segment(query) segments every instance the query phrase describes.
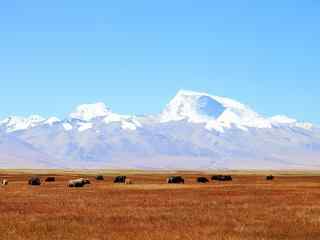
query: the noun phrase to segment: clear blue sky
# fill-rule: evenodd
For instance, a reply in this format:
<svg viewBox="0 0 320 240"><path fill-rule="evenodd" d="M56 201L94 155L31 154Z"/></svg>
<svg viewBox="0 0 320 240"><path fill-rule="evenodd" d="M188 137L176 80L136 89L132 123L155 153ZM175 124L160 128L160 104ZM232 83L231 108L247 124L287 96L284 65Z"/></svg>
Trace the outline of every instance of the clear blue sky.
<svg viewBox="0 0 320 240"><path fill-rule="evenodd" d="M106 1L67 1L63 0L47 1L12 0L0 2L0 117L14 114L25 115L36 113L46 116L55 115L62 118L78 104L103 101L117 113L158 113L179 89L203 91L216 95L226 96L236 99L249 105L258 112L269 116L281 113L300 119L320 123L319 105L320 101L320 1L313 0L227 1L150 0Z"/></svg>

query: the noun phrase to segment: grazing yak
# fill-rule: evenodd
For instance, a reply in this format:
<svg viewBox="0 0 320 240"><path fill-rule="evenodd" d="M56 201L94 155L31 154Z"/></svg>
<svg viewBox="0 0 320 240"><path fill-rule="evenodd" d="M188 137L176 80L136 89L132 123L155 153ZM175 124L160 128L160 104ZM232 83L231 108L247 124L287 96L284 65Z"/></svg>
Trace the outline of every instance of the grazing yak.
<svg viewBox="0 0 320 240"><path fill-rule="evenodd" d="M41 185L41 181L39 177L32 177L28 180L28 184L30 185L37 186Z"/></svg>
<svg viewBox="0 0 320 240"><path fill-rule="evenodd" d="M55 177L47 177L45 180L45 182L55 182Z"/></svg>
<svg viewBox="0 0 320 240"><path fill-rule="evenodd" d="M97 175L99 176L96 176L96 180L99 181L103 181L104 179L105 178L101 175Z"/></svg>
<svg viewBox="0 0 320 240"><path fill-rule="evenodd" d="M80 178L81 179L70 180L68 184L69 187L82 187L86 185L86 184L90 184L90 181L88 179Z"/></svg>
<svg viewBox="0 0 320 240"><path fill-rule="evenodd" d="M217 181L232 181L232 176L228 175L216 175L214 176L210 179Z"/></svg>
<svg viewBox="0 0 320 240"><path fill-rule="evenodd" d="M125 183L126 181L126 176L117 176L114 180L113 182L116 183Z"/></svg>
<svg viewBox="0 0 320 240"><path fill-rule="evenodd" d="M8 185L8 180L7 179L3 179L1 183L3 185Z"/></svg>
<svg viewBox="0 0 320 240"><path fill-rule="evenodd" d="M125 184L129 185L133 184L133 181L130 179L126 179L125 182Z"/></svg>
<svg viewBox="0 0 320 240"><path fill-rule="evenodd" d="M208 183L209 181L207 178L203 177L198 177L197 180L198 183Z"/></svg>
<svg viewBox="0 0 320 240"><path fill-rule="evenodd" d="M90 180L89 179L79 178L84 181L84 184L91 184Z"/></svg>
<svg viewBox="0 0 320 240"><path fill-rule="evenodd" d="M167 183L170 184L184 184L184 179L180 176L169 176L171 177L167 178Z"/></svg>
<svg viewBox="0 0 320 240"><path fill-rule="evenodd" d="M274 176L270 175L266 177L267 182L268 181L270 181L274 180Z"/></svg>

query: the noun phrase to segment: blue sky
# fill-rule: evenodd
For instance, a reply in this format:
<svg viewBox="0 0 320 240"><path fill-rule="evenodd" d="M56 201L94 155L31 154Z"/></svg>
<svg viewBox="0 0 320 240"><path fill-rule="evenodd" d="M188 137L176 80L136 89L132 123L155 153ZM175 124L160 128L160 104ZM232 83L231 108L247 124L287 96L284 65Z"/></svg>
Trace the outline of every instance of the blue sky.
<svg viewBox="0 0 320 240"><path fill-rule="evenodd" d="M14 114L25 115L36 113L46 116L54 115L64 118L77 104L103 101L117 113L156 113L162 110L179 89L186 89L207 92L216 95L231 97L249 105L258 112L269 116L281 113L300 119L320 123L319 107L320 99L319 91L320 87L320 2L315 0L297 1L206 1L170 0L154 1L129 0L125 1L69 1L60 0L52 1L17 1L12 0L0 2L0 117Z"/></svg>

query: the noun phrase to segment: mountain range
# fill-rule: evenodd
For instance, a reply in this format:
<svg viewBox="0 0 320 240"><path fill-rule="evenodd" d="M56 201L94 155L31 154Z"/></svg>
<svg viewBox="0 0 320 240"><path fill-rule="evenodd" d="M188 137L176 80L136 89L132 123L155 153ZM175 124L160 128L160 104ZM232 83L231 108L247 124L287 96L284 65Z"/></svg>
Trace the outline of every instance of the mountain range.
<svg viewBox="0 0 320 240"><path fill-rule="evenodd" d="M232 169L320 169L320 128L312 123L301 122L283 115L268 117L263 116L257 113L249 107L239 102L228 98L215 96L204 93L180 90L160 114L141 116L129 116L115 113L103 103L87 104L78 106L69 116L62 120L55 117L46 118L36 115L25 117L10 116L0 121L0 168L106 168L129 169L185 169L192 170Z"/></svg>

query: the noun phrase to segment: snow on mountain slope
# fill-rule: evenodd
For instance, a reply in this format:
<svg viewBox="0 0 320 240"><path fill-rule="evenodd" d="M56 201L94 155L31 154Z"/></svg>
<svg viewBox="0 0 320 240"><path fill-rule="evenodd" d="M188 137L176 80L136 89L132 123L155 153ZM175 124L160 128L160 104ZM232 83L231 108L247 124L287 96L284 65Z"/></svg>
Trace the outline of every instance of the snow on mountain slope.
<svg viewBox="0 0 320 240"><path fill-rule="evenodd" d="M79 105L64 121L53 117L47 119L37 116L27 118L15 117L7 118L0 122L0 167L34 166L38 164L43 167L92 168L102 167L164 169L222 169L226 168L241 169L320 169L320 128L309 123L303 123L285 116L264 117L257 113L247 106L231 99L189 91L180 91L159 115L145 116L130 116L113 113L104 103Z"/></svg>
<svg viewBox="0 0 320 240"><path fill-rule="evenodd" d="M201 123L206 122L211 120L215 120L227 109L221 102L217 101L209 95L187 91L179 91L177 95L171 101L167 106L161 115L162 122L179 121L184 119L188 119L191 122L197 123Z"/></svg>
<svg viewBox="0 0 320 240"><path fill-rule="evenodd" d="M284 116L277 116L270 118L265 118L253 111L250 107L231 99L223 97L214 96L204 93L181 90L177 94L160 115L161 122L179 121L184 119L193 123L205 123L207 129L214 129L218 131L223 132L225 128L230 128L235 127L244 130L248 130L248 128L271 128L273 124L288 124L297 123L297 121Z"/></svg>
<svg viewBox="0 0 320 240"><path fill-rule="evenodd" d="M73 129L73 127L70 123L66 122L65 122L63 123L62 124L62 125L65 131L69 131Z"/></svg>
<svg viewBox="0 0 320 240"><path fill-rule="evenodd" d="M44 124L47 124L51 126L54 124L61 122L61 120L55 117L51 117L44 121Z"/></svg>
<svg viewBox="0 0 320 240"><path fill-rule="evenodd" d="M102 122L106 124L117 123L121 125L122 129L129 130L136 130L137 128L142 126L138 119L134 116L130 116L117 114L112 112L104 103L99 102L94 104L84 104L77 107L76 110L69 115L70 119L66 119L62 121L55 117L51 117L47 119L37 115L33 115L29 117L9 117L1 121L0 122L0 128L4 128L6 132L11 133L17 131L25 130L37 127L44 126L53 126L54 124L58 124L62 125L65 131L71 131L72 129L76 129L81 132L93 128L96 122Z"/></svg>
<svg viewBox="0 0 320 240"><path fill-rule="evenodd" d="M243 130L234 128L228 130L223 133L207 130L201 125L184 121L146 125L133 131L124 131L119 123L101 124L85 131L61 131L61 126L57 125L51 128L43 127L17 132L15 137L39 150L58 159L63 159L63 166L75 168L104 167L111 166L119 168L188 169L215 169L228 168L251 169L311 169L320 168L320 162L318 158L320 154L320 131L310 131L305 129L288 127Z"/></svg>
<svg viewBox="0 0 320 240"><path fill-rule="evenodd" d="M72 119L76 119L84 121L88 121L92 120L96 118L103 117L107 116L111 111L110 110L104 103L98 102L100 103L91 104L87 104L81 105L76 108L76 111L70 114L70 118Z"/></svg>
<svg viewBox="0 0 320 240"><path fill-rule="evenodd" d="M123 129L130 130L135 130L143 125L144 122L149 123L150 118L153 123L162 123L185 120L192 123L199 124L204 124L206 129L224 132L225 129L236 128L247 131L250 128L272 128L273 126L288 125L307 129L311 129L313 125L309 123L301 123L294 119L281 115L268 118L263 117L244 104L228 98L209 95L210 94L181 90L177 94L158 117L153 117L149 116L143 117L130 116L113 113L104 103L100 102L92 104L87 104L79 105L74 112L69 115L71 121L67 119L62 121L55 117L51 117L46 119L37 115L33 115L27 118L21 117L10 117L0 121L0 127L5 128L7 132L14 132L44 125L62 124L66 132L75 129L80 131L84 131L94 127L96 121L100 121L106 124L119 123Z"/></svg>
<svg viewBox="0 0 320 240"><path fill-rule="evenodd" d="M46 119L38 115L32 115L28 117L26 117L12 116L0 121L0 128L4 128L8 133L12 132L30 129L41 125L48 125L50 126L56 123L61 122L58 118L54 117L49 117L51 118Z"/></svg>
<svg viewBox="0 0 320 240"><path fill-rule="evenodd" d="M114 113L103 103L96 103L94 104L87 104L81 105L76 108L76 111L70 114L70 118L74 120L81 120L77 123L79 131L84 131L93 128L94 124L92 122L101 120L104 124L118 123L121 125L122 129L131 130L135 130L139 127L141 127L141 123L134 116L130 116L122 115ZM67 127L67 131L71 129L70 127Z"/></svg>
<svg viewBox="0 0 320 240"><path fill-rule="evenodd" d="M7 130L8 132L12 132L20 130L23 130L34 127L38 125L45 120L43 117L37 115L33 115L31 116L26 118L20 117L15 116L9 117L1 121L0 122L0 126L4 126Z"/></svg>
<svg viewBox="0 0 320 240"><path fill-rule="evenodd" d="M234 100L222 97L212 96L208 94L181 90L168 105L161 115L161 121L164 122L177 121L185 119L193 123L205 123L207 129L214 129L222 132L224 128L230 128L234 126L244 130L248 127L265 128L270 128L271 124L268 120L263 118L248 107Z"/></svg>
<svg viewBox="0 0 320 240"><path fill-rule="evenodd" d="M295 123L298 121L295 119L293 119L283 115L276 115L278 116L274 116L270 118L270 121L275 124L290 124Z"/></svg>
<svg viewBox="0 0 320 240"><path fill-rule="evenodd" d="M136 117L127 116L123 115L115 114L109 114L105 119L104 117L104 122L107 123L107 124L116 122L121 124L122 129L131 130L135 130L139 127L142 127L142 124L138 121Z"/></svg>

